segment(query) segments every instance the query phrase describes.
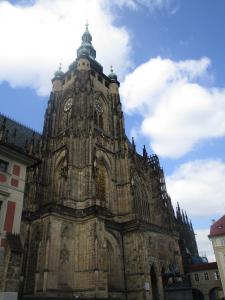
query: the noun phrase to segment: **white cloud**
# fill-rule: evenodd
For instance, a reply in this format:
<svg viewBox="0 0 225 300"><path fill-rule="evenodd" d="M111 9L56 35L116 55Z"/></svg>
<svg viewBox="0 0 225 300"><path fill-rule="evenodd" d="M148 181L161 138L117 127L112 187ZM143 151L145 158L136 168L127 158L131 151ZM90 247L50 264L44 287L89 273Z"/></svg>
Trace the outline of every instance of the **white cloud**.
<svg viewBox="0 0 225 300"><path fill-rule="evenodd" d="M129 8L136 10L137 9L140 7L144 7L149 9L150 12L152 12L156 10L169 9L172 3L172 0L117 0L112 3L115 4L121 7L126 6Z"/></svg>
<svg viewBox="0 0 225 300"><path fill-rule="evenodd" d="M198 222L201 220L205 223L211 224L211 220L225 214L225 204L224 200L225 190L224 180L225 176L225 162L219 159L212 159L210 160L197 160L188 162L181 165L169 176L166 178L168 194L170 194L174 206L174 208L179 201L181 208L188 212L188 214L191 218L195 217ZM210 261L215 261L213 249L210 241L208 237L210 230L210 226L209 224L208 228L195 230L200 256L206 255Z"/></svg>
<svg viewBox="0 0 225 300"><path fill-rule="evenodd" d="M0 1L0 28L5 28L1 32L0 36L1 44L0 67L0 81L6 80L14 87L31 87L36 89L40 95L45 95L49 93L51 81L54 72L58 66L59 62L63 62L64 70L76 57L76 51L81 42L81 36L84 30L84 24L88 18L90 25L90 30L93 36L93 44L97 51L97 59L105 66L107 74L107 70L111 64L123 75L130 63L129 57L130 47L129 35L125 28L118 28L113 25L114 18L110 11L105 8L102 0L37 0L32 5L29 1L25 1L20 5L14 5L7 1Z"/></svg>
<svg viewBox="0 0 225 300"><path fill-rule="evenodd" d="M156 9L160 10L165 9L169 9L172 1L170 0L136 0L137 3L147 7L150 11L152 11Z"/></svg>
<svg viewBox="0 0 225 300"><path fill-rule="evenodd" d="M121 87L121 92L125 111L130 114L138 112L142 115L143 120L139 130L144 135L148 137L152 148L155 152L162 156L172 157L176 158L181 156L193 149L195 145L205 139L221 137L225 135L225 89L211 88L205 87L198 82L209 78L208 68L211 61L207 58L203 58L199 60L188 60L177 62L167 59L163 59L158 57L152 59L136 68L131 74L127 75Z"/></svg>
<svg viewBox="0 0 225 300"><path fill-rule="evenodd" d="M135 9L144 6L151 10L155 8L160 9L167 5L168 0L153 0L149 1L141 0L118 0L114 1L106 0L29 0L18 1L16 5L4 0L0 2L0 28L3 28L0 34L1 47L0 64L0 83L3 81L8 81L12 87L30 87L36 89L39 95L48 95L51 85L51 79L61 61L65 70L76 58L76 51L80 44L85 22L88 20L90 24L90 28L93 38L93 44L97 51L97 59L105 68L106 75L112 63L117 73L122 77L125 73L131 64L130 57L130 37L128 32L125 27L115 27L114 22L116 17L115 8L124 8Z"/></svg>
<svg viewBox="0 0 225 300"><path fill-rule="evenodd" d="M209 262L215 262L215 257L211 241L208 238L209 233L209 229L198 229L194 232L196 233L196 238L198 246L199 254L201 256L205 256L208 258Z"/></svg>
<svg viewBox="0 0 225 300"><path fill-rule="evenodd" d="M167 177L167 184L168 192L171 196L174 206L178 201L182 208L187 211L190 216L201 217L207 217L211 220L214 215L224 215L225 211L225 205L224 201L225 189L224 181L225 175L225 162L219 159L215 160L211 159L212 160L197 160L185 163L178 167L174 172L174 173Z"/></svg>

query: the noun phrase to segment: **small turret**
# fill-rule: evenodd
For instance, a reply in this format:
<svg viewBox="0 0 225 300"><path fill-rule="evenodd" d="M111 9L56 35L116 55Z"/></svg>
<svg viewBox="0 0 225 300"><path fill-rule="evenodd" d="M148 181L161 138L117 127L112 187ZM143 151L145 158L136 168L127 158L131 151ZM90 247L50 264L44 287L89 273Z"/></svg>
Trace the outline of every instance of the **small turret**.
<svg viewBox="0 0 225 300"><path fill-rule="evenodd" d="M185 216L186 224L189 225L189 222L188 217L186 211L185 212Z"/></svg>
<svg viewBox="0 0 225 300"><path fill-rule="evenodd" d="M58 70L54 73L54 77L53 77L52 81L55 80L59 80L63 79L64 75L64 72L62 70L62 66L60 62Z"/></svg>
<svg viewBox="0 0 225 300"><path fill-rule="evenodd" d="M110 68L110 74L108 76L112 82L117 82L117 76L114 72L112 65Z"/></svg>
<svg viewBox="0 0 225 300"><path fill-rule="evenodd" d="M110 86L110 91L111 93L115 93L118 94L118 89L120 85L120 84L117 79L117 75L114 73L113 68L111 65L110 70L110 75L109 73L108 77L110 80L111 81Z"/></svg>
<svg viewBox="0 0 225 300"><path fill-rule="evenodd" d="M65 75L63 71L62 70L62 66L60 62L58 70L54 73L54 76L52 80L53 87L52 88L53 91L58 91L62 89L62 82L64 78L64 74Z"/></svg>
<svg viewBox="0 0 225 300"><path fill-rule="evenodd" d="M179 222L182 222L181 212L180 207L178 202L177 203L176 213L177 219Z"/></svg>
<svg viewBox="0 0 225 300"><path fill-rule="evenodd" d="M185 224L186 223L185 218L184 212L182 208L182 222Z"/></svg>
<svg viewBox="0 0 225 300"><path fill-rule="evenodd" d="M148 158L148 156L145 145L143 147L143 158L146 159Z"/></svg>
<svg viewBox="0 0 225 300"><path fill-rule="evenodd" d="M136 145L135 144L133 136L132 139L132 149L133 155L136 151Z"/></svg>

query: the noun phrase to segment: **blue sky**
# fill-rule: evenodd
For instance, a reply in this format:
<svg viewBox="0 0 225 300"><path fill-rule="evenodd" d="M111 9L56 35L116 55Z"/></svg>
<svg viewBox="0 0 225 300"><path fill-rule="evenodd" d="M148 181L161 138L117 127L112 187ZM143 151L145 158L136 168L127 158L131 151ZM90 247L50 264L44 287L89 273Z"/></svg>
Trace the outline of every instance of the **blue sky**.
<svg viewBox="0 0 225 300"><path fill-rule="evenodd" d="M212 251L207 236L212 219L223 215L225 210L224 194L225 190L224 180L225 172L224 150L225 122L225 62L224 58L225 48L224 32L225 22L224 16L225 0L114 0L45 0L25 1L0 1L0 28L4 28L0 33L1 44L0 57L0 112L37 130L42 131L44 113L51 86L51 77L61 61L65 70L76 57L76 50L79 46L86 19L89 20L94 45L97 51L97 59L104 67L105 74L109 74L109 67L112 63L121 83L121 95L125 114L126 130L129 137L134 136L139 152L145 144L149 153L158 153L166 175L168 191L174 203L178 200L192 219L197 235L200 252L206 252L212 259Z"/></svg>

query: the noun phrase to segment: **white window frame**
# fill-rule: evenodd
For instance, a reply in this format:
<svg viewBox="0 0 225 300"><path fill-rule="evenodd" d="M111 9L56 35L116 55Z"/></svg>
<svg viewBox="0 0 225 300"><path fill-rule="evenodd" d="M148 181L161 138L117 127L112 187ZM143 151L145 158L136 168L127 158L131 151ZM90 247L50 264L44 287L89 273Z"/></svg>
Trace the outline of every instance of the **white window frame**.
<svg viewBox="0 0 225 300"><path fill-rule="evenodd" d="M194 273L194 278L195 282L199 282L199 274L198 273Z"/></svg>
<svg viewBox="0 0 225 300"><path fill-rule="evenodd" d="M214 273L214 279L216 280L220 280L220 275L218 270L217 269Z"/></svg>
<svg viewBox="0 0 225 300"><path fill-rule="evenodd" d="M206 270L203 274L204 274L204 279L208 281L209 279L209 274Z"/></svg>

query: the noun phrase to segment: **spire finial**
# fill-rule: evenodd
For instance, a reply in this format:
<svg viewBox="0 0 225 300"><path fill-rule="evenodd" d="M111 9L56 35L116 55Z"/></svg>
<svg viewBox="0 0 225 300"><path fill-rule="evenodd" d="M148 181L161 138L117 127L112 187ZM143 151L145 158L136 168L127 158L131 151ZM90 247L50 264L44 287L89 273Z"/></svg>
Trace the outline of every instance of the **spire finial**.
<svg viewBox="0 0 225 300"><path fill-rule="evenodd" d="M113 66L111 64L110 68L110 72L113 73Z"/></svg>
<svg viewBox="0 0 225 300"><path fill-rule="evenodd" d="M59 66L59 71L62 71L62 63L60 61Z"/></svg>
<svg viewBox="0 0 225 300"><path fill-rule="evenodd" d="M85 23L86 30L88 30L89 24L87 19L86 21L86 25Z"/></svg>
<svg viewBox="0 0 225 300"><path fill-rule="evenodd" d="M95 59L96 57L96 52L92 45L92 37L88 29L89 23L88 25L88 20L85 25L86 29L83 34L82 37L82 42L80 47L78 48L77 53L77 57L80 58L81 56L85 56L91 58L91 59Z"/></svg>
<svg viewBox="0 0 225 300"><path fill-rule="evenodd" d="M146 160L148 156L145 145L143 147L143 156Z"/></svg>

